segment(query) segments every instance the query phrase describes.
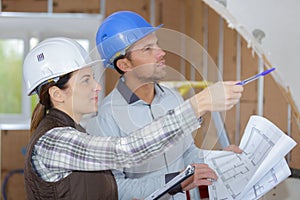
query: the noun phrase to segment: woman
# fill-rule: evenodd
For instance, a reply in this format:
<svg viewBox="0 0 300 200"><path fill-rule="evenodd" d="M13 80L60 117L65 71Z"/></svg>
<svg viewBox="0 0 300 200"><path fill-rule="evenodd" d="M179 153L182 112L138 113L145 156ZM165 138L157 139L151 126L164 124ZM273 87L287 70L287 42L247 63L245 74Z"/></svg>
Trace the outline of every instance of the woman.
<svg viewBox="0 0 300 200"><path fill-rule="evenodd" d="M197 119L205 112L197 106L197 95L177 108L171 111L164 117L159 119L148 126L136 132L125 138L101 137L87 134L79 123L83 115L97 111L98 94L101 89L100 85L95 81L92 66L101 61L91 62L87 52L75 41L67 38L52 38L39 43L25 58L23 69L23 73L27 88L28 95L37 94L40 100L32 115L31 130L32 136L27 151L25 163L25 180L27 199L85 199L89 200L98 199L118 199L115 180L110 170L139 164L166 150L170 145L178 141L185 135L200 127Z"/></svg>

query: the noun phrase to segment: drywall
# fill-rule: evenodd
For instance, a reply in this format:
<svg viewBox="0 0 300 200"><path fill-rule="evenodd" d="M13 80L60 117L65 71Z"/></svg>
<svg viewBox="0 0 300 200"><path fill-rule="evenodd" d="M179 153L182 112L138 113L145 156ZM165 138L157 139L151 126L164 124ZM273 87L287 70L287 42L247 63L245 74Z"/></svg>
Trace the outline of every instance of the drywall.
<svg viewBox="0 0 300 200"><path fill-rule="evenodd" d="M276 73L274 73L276 81L285 88L289 88L291 92L294 101L299 111L300 105L300 93L297 88L300 84L300 80L298 77L300 72L298 59L299 61L298 49L300 49L300 42L299 38L300 34L300 24L298 20L300 17L299 8L300 10L300 1L294 0L288 0L284 1L278 0L243 0L245 1L237 0L203 0L223 16L227 21L229 26L237 30L248 42L250 47L259 53L264 55L271 64L277 68ZM257 41L252 35L254 30L260 30L264 35L261 39L261 41Z"/></svg>

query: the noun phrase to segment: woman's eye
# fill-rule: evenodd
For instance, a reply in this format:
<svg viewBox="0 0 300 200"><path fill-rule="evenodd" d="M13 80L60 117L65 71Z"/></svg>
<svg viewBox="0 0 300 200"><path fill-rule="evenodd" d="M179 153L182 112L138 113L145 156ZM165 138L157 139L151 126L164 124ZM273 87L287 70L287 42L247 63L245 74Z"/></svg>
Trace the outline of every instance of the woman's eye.
<svg viewBox="0 0 300 200"><path fill-rule="evenodd" d="M88 83L90 79L84 79L84 83Z"/></svg>

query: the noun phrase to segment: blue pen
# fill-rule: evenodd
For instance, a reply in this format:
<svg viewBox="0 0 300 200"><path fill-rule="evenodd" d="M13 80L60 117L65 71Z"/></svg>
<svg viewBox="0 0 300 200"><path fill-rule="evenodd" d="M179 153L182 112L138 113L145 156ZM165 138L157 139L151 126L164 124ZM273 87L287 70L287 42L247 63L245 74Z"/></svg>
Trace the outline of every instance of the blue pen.
<svg viewBox="0 0 300 200"><path fill-rule="evenodd" d="M253 76L242 81L237 83L236 85L244 85L253 81L257 79L261 76L264 76L275 70L277 68L273 68L266 70L260 73Z"/></svg>

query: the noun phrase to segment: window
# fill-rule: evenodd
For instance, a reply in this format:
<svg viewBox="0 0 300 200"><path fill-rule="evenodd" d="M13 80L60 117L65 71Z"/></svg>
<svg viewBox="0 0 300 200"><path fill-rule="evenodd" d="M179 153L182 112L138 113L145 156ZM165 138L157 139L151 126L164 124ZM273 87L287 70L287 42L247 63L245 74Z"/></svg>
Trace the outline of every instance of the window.
<svg viewBox="0 0 300 200"><path fill-rule="evenodd" d="M35 13L1 13L0 20L1 27L0 36L0 129L10 130L21 129L28 129L32 111L40 99L35 95L29 97L27 96L22 74L23 59L27 54L29 50L33 48L41 41L47 38L54 37L67 37L76 39L89 53L94 46L95 32L102 19L102 15L83 15L61 14ZM92 58L98 58L97 52L93 51Z"/></svg>
<svg viewBox="0 0 300 200"><path fill-rule="evenodd" d="M24 54L24 44L23 40L19 39L0 39L0 92L0 114L21 114L22 112L22 65Z"/></svg>
<svg viewBox="0 0 300 200"><path fill-rule="evenodd" d="M25 85L23 81L22 72L23 59L26 55L25 50L25 43L23 39L15 38L11 38L7 39L0 39L0 101L0 123L18 123L22 122L26 123L29 121L31 114L39 100L37 94L30 97L27 97L25 90ZM37 38L33 37L29 39L29 49L33 48L41 41ZM88 52L89 50L89 40L85 39L76 39Z"/></svg>

